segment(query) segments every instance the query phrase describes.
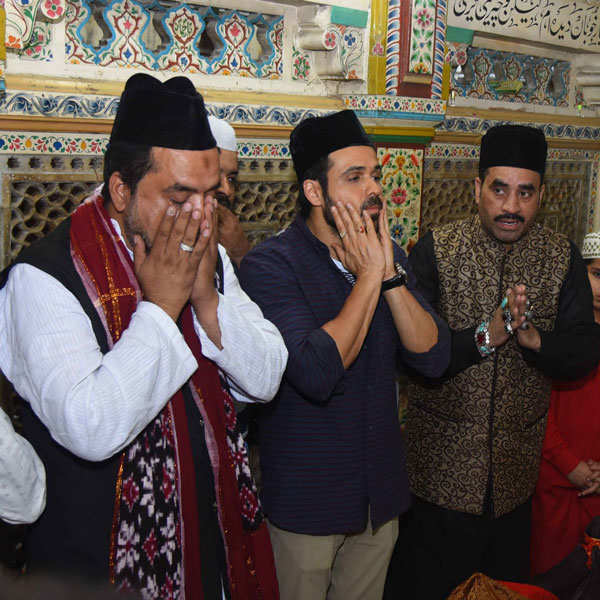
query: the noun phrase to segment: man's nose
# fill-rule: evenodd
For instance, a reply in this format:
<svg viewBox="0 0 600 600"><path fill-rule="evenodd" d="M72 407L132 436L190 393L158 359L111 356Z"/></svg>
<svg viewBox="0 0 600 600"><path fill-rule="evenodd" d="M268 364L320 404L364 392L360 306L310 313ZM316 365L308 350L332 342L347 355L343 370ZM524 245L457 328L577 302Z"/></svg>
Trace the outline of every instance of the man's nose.
<svg viewBox="0 0 600 600"><path fill-rule="evenodd" d="M520 203L517 190L508 192L503 203L503 209L507 212L514 213L518 213L520 210Z"/></svg>
<svg viewBox="0 0 600 600"><path fill-rule="evenodd" d="M367 184L367 193L369 197L372 196L379 195L382 193L382 189L381 182L370 177Z"/></svg>

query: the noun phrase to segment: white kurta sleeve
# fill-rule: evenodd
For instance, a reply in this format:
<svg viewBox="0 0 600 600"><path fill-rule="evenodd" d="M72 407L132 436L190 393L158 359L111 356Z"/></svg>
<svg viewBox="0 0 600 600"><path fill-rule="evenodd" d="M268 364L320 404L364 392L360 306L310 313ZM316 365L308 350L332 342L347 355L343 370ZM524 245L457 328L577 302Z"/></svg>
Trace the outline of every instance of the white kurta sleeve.
<svg viewBox="0 0 600 600"><path fill-rule="evenodd" d="M15 432L7 415L0 408L0 518L11 524L34 522L40 515L45 507L46 498L45 471L43 464L28 441Z"/></svg>
<svg viewBox="0 0 600 600"><path fill-rule="evenodd" d="M244 402L266 402L272 399L278 390L287 360L287 350L281 335L275 325L264 318L260 309L243 291L235 274L232 264L223 247L219 246L220 255L223 262L224 294L219 294L217 313L221 335L222 350L218 349L208 337L198 322L194 312L194 326L201 342L203 355L214 361L228 380L235 399Z"/></svg>
<svg viewBox="0 0 600 600"><path fill-rule="evenodd" d="M0 368L12 383L20 396L27 400L56 441L81 458L98 461L108 458L130 443L157 414L197 368L197 363L173 320L155 304L143 301L139 304L121 338L108 353L102 353L95 337L90 320L73 294L54 278L31 265L19 264L11 270L7 284L0 292Z"/></svg>

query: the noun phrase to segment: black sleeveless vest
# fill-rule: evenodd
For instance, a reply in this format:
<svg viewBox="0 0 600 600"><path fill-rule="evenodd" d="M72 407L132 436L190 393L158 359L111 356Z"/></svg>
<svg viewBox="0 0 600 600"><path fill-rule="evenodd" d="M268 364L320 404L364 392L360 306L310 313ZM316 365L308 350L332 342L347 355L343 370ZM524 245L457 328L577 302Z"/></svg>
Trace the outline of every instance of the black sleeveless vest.
<svg viewBox="0 0 600 600"><path fill-rule="evenodd" d="M47 506L39 520L30 527L27 540L28 567L30 571L45 571L71 573L90 579L107 580L109 576L109 557L117 478L121 452L102 462L92 462L79 458L54 441L45 425L39 420L27 402L22 402L22 417L24 433L44 463L47 477ZM220 598L220 580L227 581L224 547L218 521L213 475L207 451L201 416L185 385L183 389L196 476L200 533L203 587L205 598ZM108 352L105 330L73 264L70 253L70 221L69 217L47 236L21 252L12 265L0 273L0 289L5 285L11 268L18 263L30 264L55 278L76 297L91 322L95 336L102 353ZM218 291L223 292L223 266L219 255L217 266Z"/></svg>

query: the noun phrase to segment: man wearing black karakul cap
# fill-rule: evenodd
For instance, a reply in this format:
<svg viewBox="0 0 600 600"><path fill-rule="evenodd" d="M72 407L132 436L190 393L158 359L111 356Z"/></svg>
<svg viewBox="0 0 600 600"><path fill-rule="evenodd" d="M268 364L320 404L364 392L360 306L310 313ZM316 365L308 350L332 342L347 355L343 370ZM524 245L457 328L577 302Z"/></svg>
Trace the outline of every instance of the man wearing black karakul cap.
<svg viewBox="0 0 600 600"><path fill-rule="evenodd" d="M380 181L381 171L374 148L352 110L302 121L291 134L290 147L299 183L299 215L285 231L250 252L241 264L241 284L282 332L290 356L280 391L267 410L258 411L263 501L269 523L282 599L380 600L388 563L398 530L397 516L408 508L409 498L395 392L396 366L411 367L424 375L436 377L447 367L448 331L414 289L414 280L404 253L391 241Z"/></svg>
<svg viewBox="0 0 600 600"><path fill-rule="evenodd" d="M220 182L219 159L202 98L187 78L177 77L164 83L146 74L136 74L126 82L105 157L104 184L47 237L27 248L2 276L0 295L0 367L26 402L23 418L25 432L44 462L47 473L47 509L32 530L28 542L30 571L58 572L114 582L120 588L141 592L145 598L229 598L241 600L277 597L277 585L268 533L250 474L243 440L239 434L230 394L243 401L268 401L276 392L288 356L280 334L241 289L225 252L217 244L215 192Z"/></svg>
<svg viewBox="0 0 600 600"><path fill-rule="evenodd" d="M476 570L502 580L525 580L528 574L531 496L535 487L550 395L550 378L576 379L595 366L600 356L599 328L594 322L590 287L580 252L567 238L534 222L543 197L547 145L542 131L530 127L505 125L491 128L481 141L479 176L474 182L478 216L438 227L423 237L411 251L410 262L416 275L419 289L449 324L452 338L451 363L441 379L434 381L415 381L409 390L409 405L407 417L408 467L411 488L415 496L413 553L417 578L415 593L420 600L440 600Z"/></svg>

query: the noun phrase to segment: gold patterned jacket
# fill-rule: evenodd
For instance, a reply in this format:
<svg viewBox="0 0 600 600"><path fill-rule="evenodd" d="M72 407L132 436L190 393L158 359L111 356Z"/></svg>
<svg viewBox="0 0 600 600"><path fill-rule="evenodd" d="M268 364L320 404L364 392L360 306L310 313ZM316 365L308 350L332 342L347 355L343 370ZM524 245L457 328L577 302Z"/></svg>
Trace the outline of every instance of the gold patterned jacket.
<svg viewBox="0 0 600 600"><path fill-rule="evenodd" d="M477 362L449 379L437 382L413 382L410 386L406 425L408 449L408 470L412 491L425 500L446 508L481 515L489 481L495 516L505 514L526 501L533 492L536 482L550 393L550 380L524 359L522 351L514 337L490 356ZM443 226L433 231L434 249L440 285L438 311L454 332L472 328L495 312L508 286L524 284L535 311L534 323L540 330L552 331L558 313L560 290L570 265L570 244L567 238L536 223L509 251L481 228L479 216Z"/></svg>

